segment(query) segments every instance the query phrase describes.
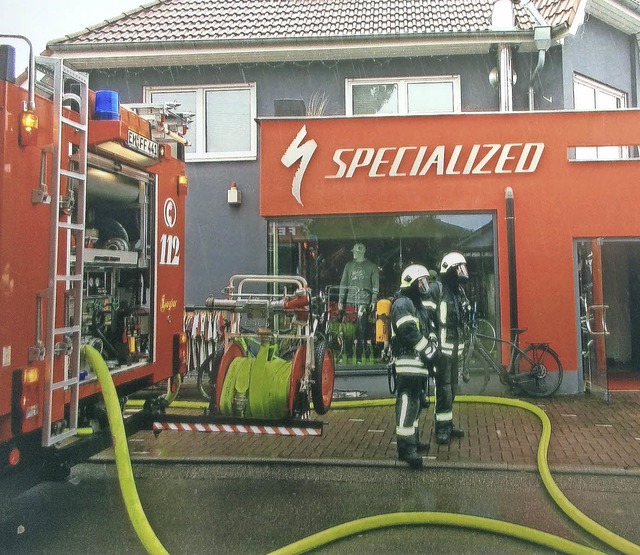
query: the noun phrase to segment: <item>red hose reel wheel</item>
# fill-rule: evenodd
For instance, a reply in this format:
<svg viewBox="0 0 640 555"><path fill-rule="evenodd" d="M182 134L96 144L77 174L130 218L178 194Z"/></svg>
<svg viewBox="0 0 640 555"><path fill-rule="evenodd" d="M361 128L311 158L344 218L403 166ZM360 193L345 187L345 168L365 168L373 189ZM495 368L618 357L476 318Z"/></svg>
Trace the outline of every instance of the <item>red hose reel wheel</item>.
<svg viewBox="0 0 640 555"><path fill-rule="evenodd" d="M215 398L215 406L219 411L220 404L220 400L222 393L225 379L230 366L234 359L245 356L244 349L237 343L232 341L226 349L220 362L216 379Z"/></svg>
<svg viewBox="0 0 640 555"><path fill-rule="evenodd" d="M315 347L314 359L315 367L313 371L311 391L314 408L315 412L320 415L327 413L331 405L334 387L335 369L335 365L333 353L326 341L320 340Z"/></svg>
<svg viewBox="0 0 640 555"><path fill-rule="evenodd" d="M295 410L301 408L300 404L301 400L305 406L307 404L306 400L300 399L299 396L304 394L300 390L300 384L305 373L306 355L306 347L302 345L295 350L292 360L288 401L288 406L289 414L293 414Z"/></svg>

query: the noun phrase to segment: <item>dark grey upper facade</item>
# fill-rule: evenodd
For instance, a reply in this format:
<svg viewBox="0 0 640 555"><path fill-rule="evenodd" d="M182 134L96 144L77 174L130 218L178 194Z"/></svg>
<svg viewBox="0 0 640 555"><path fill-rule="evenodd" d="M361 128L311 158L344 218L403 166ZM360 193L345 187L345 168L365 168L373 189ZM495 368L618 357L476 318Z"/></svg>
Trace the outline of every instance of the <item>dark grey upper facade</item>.
<svg viewBox="0 0 640 555"><path fill-rule="evenodd" d="M319 93L324 101L322 115L351 115L349 86L358 80L386 80L452 76L459 85L459 104L454 110L465 112L513 110L562 110L575 108L575 79L598 92L600 87L628 107L638 107L638 34L640 30L640 3L629 0L456 0L399 0L395 1L335 0L157 0L113 19L48 43L53 55L67 58L72 66L89 73L91 89L116 89L123 104L146 101L150 92L170 88L251 84L257 118L275 116L274 102L279 99L303 99L308 108ZM207 295L219 293L232 273L266 273L268 265L268 225L259 213L259 158L256 154L213 159L206 156L188 161L189 191L187 203L186 302L200 304ZM238 206L227 203L227 190L233 181L242 192L242 203ZM509 66L516 79L504 75Z"/></svg>

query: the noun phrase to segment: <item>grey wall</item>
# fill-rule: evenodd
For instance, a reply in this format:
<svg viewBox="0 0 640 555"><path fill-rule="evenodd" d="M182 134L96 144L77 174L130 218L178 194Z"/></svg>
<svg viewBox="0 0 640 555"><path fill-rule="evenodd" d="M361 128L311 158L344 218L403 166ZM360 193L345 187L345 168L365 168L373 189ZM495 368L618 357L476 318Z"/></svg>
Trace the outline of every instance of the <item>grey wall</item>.
<svg viewBox="0 0 640 555"><path fill-rule="evenodd" d="M629 107L637 106L637 85L636 78L638 69L636 52L637 46L634 38L621 32L594 18L588 18L586 22L575 36L567 39L563 50L565 103L565 107L569 109L574 108L572 81L574 74L580 74L627 93L629 101Z"/></svg>
<svg viewBox="0 0 640 555"><path fill-rule="evenodd" d="M280 98L303 98L307 104L314 93L325 93L328 99L325 115L343 115L345 111L345 79L367 77L391 77L454 74L461 74L463 111L496 111L498 104L497 92L489 84L488 75L495 62L491 55L480 57L467 56L415 59L365 60L319 63L213 66L119 70L92 72L90 79L92 89L109 88L119 90L122 103L142 101L143 86L170 86L248 82L256 82L259 117L274 116L274 100ZM237 273L265 273L267 269L267 224L259 215L259 161L243 162L196 162L188 164L189 190L187 199L186 262L186 276L185 295L187 304L201 304L208 295L220 293L230 276ZM242 193L242 204L238 207L227 205L226 192L231 182L236 182Z"/></svg>
<svg viewBox="0 0 640 555"><path fill-rule="evenodd" d="M167 86L255 82L257 87L258 117L274 116L274 98L301 98L308 102L313 93L324 93L328 99L325 115L343 115L345 111L345 78L393 77L460 74L463 111L494 111L498 109L498 93L489 83L488 74L496 64L495 54L480 56L456 56L298 63L255 64L220 66L182 66L178 68L158 68L105 71L95 71L89 76L92 89L111 88L120 92L122 102L141 102L144 85ZM265 273L267 269L267 228L259 213L259 162L196 162L188 164L189 190L187 205L186 268L186 303L199 305L207 295L219 293L231 275L237 273ZM544 68L535 84L535 109L554 110L573 107L571 77L576 72L629 92L635 103L637 64L636 48L633 39L592 18L581 30L578 36L568 39L563 47L554 47L547 55ZM515 53L513 68L518 77L514 90L514 110L529 110L528 93L531 74L537 61L537 53ZM242 205L236 208L227 204L226 191L233 180L242 192Z"/></svg>

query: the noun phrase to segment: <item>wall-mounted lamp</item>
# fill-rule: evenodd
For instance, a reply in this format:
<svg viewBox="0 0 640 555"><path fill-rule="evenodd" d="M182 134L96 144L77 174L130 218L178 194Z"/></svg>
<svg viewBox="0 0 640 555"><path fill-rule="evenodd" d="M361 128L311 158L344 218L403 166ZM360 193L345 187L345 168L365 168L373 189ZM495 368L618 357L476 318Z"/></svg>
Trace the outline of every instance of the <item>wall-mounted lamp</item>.
<svg viewBox="0 0 640 555"><path fill-rule="evenodd" d="M494 67L489 73L489 82L493 88L498 88L500 83L500 77L498 68ZM516 86L517 80L517 75L514 70L512 73L512 84Z"/></svg>
<svg viewBox="0 0 640 555"><path fill-rule="evenodd" d="M233 205L240 205L242 201L241 200L241 191L237 188L237 184L234 182L232 182L230 187L227 192L227 198L228 204Z"/></svg>

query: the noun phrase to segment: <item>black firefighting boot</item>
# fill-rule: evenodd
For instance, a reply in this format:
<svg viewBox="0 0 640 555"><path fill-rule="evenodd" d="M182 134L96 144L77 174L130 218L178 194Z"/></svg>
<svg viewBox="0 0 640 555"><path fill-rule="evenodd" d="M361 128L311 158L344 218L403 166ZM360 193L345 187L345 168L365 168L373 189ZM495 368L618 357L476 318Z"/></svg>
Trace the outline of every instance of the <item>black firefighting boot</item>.
<svg viewBox="0 0 640 555"><path fill-rule="evenodd" d="M407 463L412 468L416 469L422 467L423 462L422 457L418 454L415 443L409 438L398 438L397 442L398 456L399 460Z"/></svg>
<svg viewBox="0 0 640 555"><path fill-rule="evenodd" d="M436 442L441 445L449 444L451 439L451 433L452 427L451 423L445 423L443 424L437 424L435 432L436 432Z"/></svg>
<svg viewBox="0 0 640 555"><path fill-rule="evenodd" d="M464 437L465 435L465 431L460 428L458 428L452 425L451 427L450 436L452 438L457 438L459 439Z"/></svg>
<svg viewBox="0 0 640 555"><path fill-rule="evenodd" d="M426 454L429 452L430 448L430 443L428 442L421 442L419 438L419 431L416 427L415 435L416 441L416 449L419 454Z"/></svg>

